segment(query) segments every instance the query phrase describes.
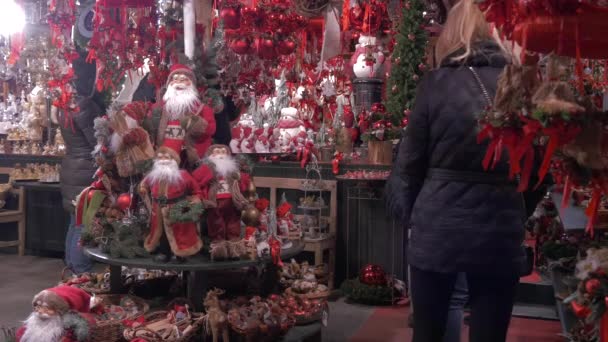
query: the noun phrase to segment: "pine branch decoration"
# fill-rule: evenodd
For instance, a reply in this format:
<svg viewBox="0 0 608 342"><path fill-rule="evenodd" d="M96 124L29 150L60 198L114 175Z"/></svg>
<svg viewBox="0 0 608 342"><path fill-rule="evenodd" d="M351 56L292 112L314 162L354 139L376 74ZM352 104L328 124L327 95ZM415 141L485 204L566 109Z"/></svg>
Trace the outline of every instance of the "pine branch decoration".
<svg viewBox="0 0 608 342"><path fill-rule="evenodd" d="M407 111L413 109L418 81L422 75L425 68L425 56L427 41L427 34L424 28L425 20L423 15L424 9L424 0L407 0L403 6L401 20L399 24L396 36L396 44L393 52L392 59L391 73L388 81L387 98L386 106L393 125L400 125Z"/></svg>

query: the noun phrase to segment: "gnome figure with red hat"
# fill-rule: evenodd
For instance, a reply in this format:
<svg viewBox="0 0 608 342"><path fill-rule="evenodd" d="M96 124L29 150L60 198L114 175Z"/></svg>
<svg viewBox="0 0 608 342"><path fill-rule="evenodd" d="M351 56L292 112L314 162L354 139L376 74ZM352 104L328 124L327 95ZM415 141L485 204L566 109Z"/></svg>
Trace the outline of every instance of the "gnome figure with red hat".
<svg viewBox="0 0 608 342"><path fill-rule="evenodd" d="M177 64L172 66L167 82L167 88L163 98L162 112L158 127L157 146L166 146L173 149L181 156L182 152L188 167L193 168L204 155L211 142L216 130L216 125L213 108L202 103L196 85L196 80L192 69L184 65Z"/></svg>
<svg viewBox="0 0 608 342"><path fill-rule="evenodd" d="M193 172L193 176L200 185L204 203L207 208L207 220L208 234L212 242L227 240L238 240L241 235L241 211L251 204L242 193L247 191L251 180L249 175L241 171L239 163L232 155L229 147L225 145L212 145L208 150L206 158L202 161L202 165Z"/></svg>
<svg viewBox="0 0 608 342"><path fill-rule="evenodd" d="M16 342L61 342L84 341L89 337L89 329L96 322L90 313L91 305L91 296L81 289L74 287L64 285L44 290L37 294L32 301L33 311L29 317L25 320L23 325L16 333Z"/></svg>
<svg viewBox="0 0 608 342"><path fill-rule="evenodd" d="M176 262L184 262L186 257L196 254L202 248L203 244L199 234L198 222L193 221L173 222L170 213L171 207L185 200L194 205L200 202L200 189L197 183L187 171L179 169L180 157L175 151L167 147L160 147L157 152L153 167L140 184L139 191L150 212L150 230L144 241L144 246L147 251L152 253L156 252L155 261L162 262L168 262L172 254L171 261Z"/></svg>

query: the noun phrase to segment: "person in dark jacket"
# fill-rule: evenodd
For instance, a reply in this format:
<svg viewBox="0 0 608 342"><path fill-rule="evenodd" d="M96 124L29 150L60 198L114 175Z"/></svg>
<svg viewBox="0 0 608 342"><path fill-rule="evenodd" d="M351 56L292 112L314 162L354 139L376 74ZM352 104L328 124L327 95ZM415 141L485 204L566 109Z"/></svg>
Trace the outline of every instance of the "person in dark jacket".
<svg viewBox="0 0 608 342"><path fill-rule="evenodd" d="M224 96L223 98L224 106L223 110L215 114L216 126L216 131L213 137L215 144L229 145L232 138L231 135L231 128L230 123L239 117L239 108L235 104L233 100L232 96Z"/></svg>
<svg viewBox="0 0 608 342"><path fill-rule="evenodd" d="M86 63L86 51L80 51L80 57L72 63L76 77L74 84L76 89L76 100L80 110L71 117L72 125L63 126L64 119L59 121L63 124L60 127L66 146L66 154L62 161L60 178L62 198L64 210L70 213L71 220L66 238L65 257L66 265L75 273L90 272L93 263L84 254L79 244L81 229L75 225L75 208L73 202L78 194L93 181L93 176L97 168L91 154L96 144L93 123L94 119L103 114L104 110L100 104L99 95L94 92L95 75L96 73L95 64Z"/></svg>
<svg viewBox="0 0 608 342"><path fill-rule="evenodd" d="M391 176L387 185L390 210L412 227L408 250L414 318L414 342L440 342L444 338L448 310L458 273L466 273L471 311L470 342L496 342L505 341L520 271L525 258L523 248L525 211L522 194L517 192L517 183L509 178L509 166L506 157L492 170L484 172L482 163L488 144L477 144L478 125L477 118L489 103L481 88L485 88L490 99L495 95L499 75L510 59L500 43L494 39L482 13L472 0L461 0L451 9L443 31L437 42L436 55L441 67L424 75L419 83L414 110L410 116Z"/></svg>

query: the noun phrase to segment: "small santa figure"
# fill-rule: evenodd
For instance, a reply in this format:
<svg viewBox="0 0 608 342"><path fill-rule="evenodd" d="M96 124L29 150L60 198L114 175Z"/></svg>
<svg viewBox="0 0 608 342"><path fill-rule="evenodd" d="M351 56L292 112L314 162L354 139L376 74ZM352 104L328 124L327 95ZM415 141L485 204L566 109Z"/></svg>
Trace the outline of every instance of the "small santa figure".
<svg viewBox="0 0 608 342"><path fill-rule="evenodd" d="M203 246L199 233L198 221L194 220L190 222L172 222L169 214L173 205L184 200L188 200L192 206L200 202L200 189L197 183L187 171L179 169L180 158L174 150L166 147L160 147L157 152L153 168L145 177L140 184L139 191L150 210L150 230L144 241L144 247L150 253L156 252L155 261L162 262L168 262L170 254L172 262L184 262L186 257L196 254Z"/></svg>
<svg viewBox="0 0 608 342"><path fill-rule="evenodd" d="M269 153L270 149L268 137L268 136L264 134L268 132L264 128L260 128L255 131L255 135L257 138L254 145L255 151L257 153Z"/></svg>
<svg viewBox="0 0 608 342"><path fill-rule="evenodd" d="M260 224L259 229L262 231L267 231L269 222L268 217L269 200L265 198L260 198L255 201L255 206L258 210L260 214Z"/></svg>
<svg viewBox="0 0 608 342"><path fill-rule="evenodd" d="M251 127L244 127L243 130L243 138L241 141L240 148L242 153L253 153L255 150L255 142L256 138Z"/></svg>
<svg viewBox="0 0 608 342"><path fill-rule="evenodd" d="M293 221L293 214L291 213L292 205L285 201L277 207L277 212L278 234L282 237L288 238L290 231L294 231L296 229L295 225Z"/></svg>
<svg viewBox="0 0 608 342"><path fill-rule="evenodd" d="M33 311L29 317L25 320L23 326L16 331L16 342L67 342L84 341L89 338L89 328L96 323L91 314L91 296L80 288L63 285L41 291L35 296L32 303L33 307Z"/></svg>
<svg viewBox="0 0 608 342"><path fill-rule="evenodd" d="M243 139L243 128L239 126L236 126L232 128L231 132L232 138L229 144L229 145L231 149L232 153L241 153L241 143Z"/></svg>
<svg viewBox="0 0 608 342"><path fill-rule="evenodd" d="M212 242L218 241L239 239L241 235L241 211L248 206L249 202L243 195L247 190L251 181L250 176L240 170L240 166L232 155L228 146L224 145L212 145L207 152L207 157L203 160L202 165L193 172L193 176L200 185L203 202L207 208L207 224L208 234Z"/></svg>
<svg viewBox="0 0 608 342"><path fill-rule="evenodd" d="M180 153L184 152L188 166L193 167L204 155L211 142L216 130L216 124L213 109L201 102L199 93L195 85L196 81L193 71L185 65L177 64L172 66L167 82L167 89L163 97L162 113L160 119L157 140L157 146L167 146Z"/></svg>

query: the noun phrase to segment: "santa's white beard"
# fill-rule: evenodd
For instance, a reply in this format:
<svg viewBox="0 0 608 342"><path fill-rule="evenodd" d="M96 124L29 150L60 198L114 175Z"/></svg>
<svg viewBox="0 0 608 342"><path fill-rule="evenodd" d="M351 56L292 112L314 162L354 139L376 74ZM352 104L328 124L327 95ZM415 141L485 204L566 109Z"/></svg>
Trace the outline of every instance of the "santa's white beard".
<svg viewBox="0 0 608 342"><path fill-rule="evenodd" d="M225 177L230 174L238 171L238 167L236 161L230 156L210 156L209 159L215 166L215 170L220 176Z"/></svg>
<svg viewBox="0 0 608 342"><path fill-rule="evenodd" d="M178 164L175 160L168 160L156 160L152 169L145 178L153 183L161 182L166 182L170 185L175 184L181 182L181 176Z"/></svg>
<svg viewBox="0 0 608 342"><path fill-rule="evenodd" d="M193 86L185 88L180 88L174 85L170 85L163 96L164 106L169 115L171 120L177 120L183 117L187 114L195 111L200 104L199 95L197 89Z"/></svg>
<svg viewBox="0 0 608 342"><path fill-rule="evenodd" d="M25 331L20 341L23 342L39 342L43 341L48 342L59 342L64 334L64 330L62 318L60 315L46 316L34 312L24 321Z"/></svg>

